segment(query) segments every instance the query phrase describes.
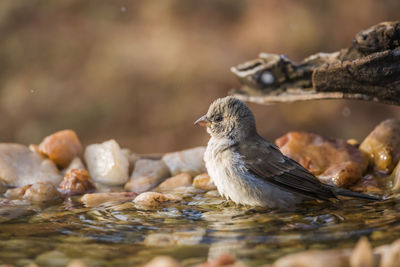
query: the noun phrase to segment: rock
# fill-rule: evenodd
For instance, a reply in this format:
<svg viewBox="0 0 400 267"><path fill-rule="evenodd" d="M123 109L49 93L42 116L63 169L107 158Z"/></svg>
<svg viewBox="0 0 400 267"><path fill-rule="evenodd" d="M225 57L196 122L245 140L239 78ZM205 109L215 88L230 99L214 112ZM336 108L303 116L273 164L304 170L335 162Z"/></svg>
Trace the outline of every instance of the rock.
<svg viewBox="0 0 400 267"><path fill-rule="evenodd" d="M400 160L397 165L393 171L391 175L392 183L392 191L397 192L399 192L400 190Z"/></svg>
<svg viewBox="0 0 400 267"><path fill-rule="evenodd" d="M323 182L329 184L341 187L347 187L360 179L368 164L367 156L362 153L355 147L340 139L328 139L311 133L297 132L291 132L279 138L275 142L284 154L290 157L298 162L315 175Z"/></svg>
<svg viewBox="0 0 400 267"><path fill-rule="evenodd" d="M86 194L81 197L80 200L85 206L89 207L93 207L98 206L105 203L121 203L134 200L136 198L137 194L133 192L116 192L114 193L98 193Z"/></svg>
<svg viewBox="0 0 400 267"><path fill-rule="evenodd" d="M23 198L27 200L32 203L37 203L35 204L49 202L57 200L61 197L55 186L53 184L44 182L39 182L41 183L36 183L28 187L25 192L23 196Z"/></svg>
<svg viewBox="0 0 400 267"><path fill-rule="evenodd" d="M368 193L383 193L383 191L380 187L376 176L369 174L367 174L354 185L349 188L353 191Z"/></svg>
<svg viewBox="0 0 400 267"><path fill-rule="evenodd" d="M217 189L215 185L208 174L209 173L202 173L204 174L197 175L193 180L193 187L206 191L215 190Z"/></svg>
<svg viewBox="0 0 400 267"><path fill-rule="evenodd" d="M67 172L65 175L64 179L59 186L59 191L64 194L67 195L81 195L88 192L93 191L95 188L91 181L90 182L90 177L88 171L85 169L79 168L81 169L73 169Z"/></svg>
<svg viewBox="0 0 400 267"><path fill-rule="evenodd" d="M80 141L77 135L74 131L70 130L63 130L55 133L51 135L46 137L39 145L39 151L43 154L47 156L59 166L65 169L75 157L81 156L83 149Z"/></svg>
<svg viewBox="0 0 400 267"><path fill-rule="evenodd" d="M133 173L132 172L136 163L140 158L140 156L130 150L131 149L124 148L122 149L122 153L124 153L127 158L129 162L129 173Z"/></svg>
<svg viewBox="0 0 400 267"><path fill-rule="evenodd" d="M388 173L392 171L395 166L400 159L400 120L396 119L389 119L380 123L364 140L359 147L361 151L362 151L369 155L370 159L374 166L375 170L382 171Z"/></svg>
<svg viewBox="0 0 400 267"><path fill-rule="evenodd" d="M83 261L79 259L74 259L70 261L69 260L67 267L87 267L87 266L84 261Z"/></svg>
<svg viewBox="0 0 400 267"><path fill-rule="evenodd" d="M219 256L211 261L208 262L200 265L199 267L214 267L231 266L238 266L234 263L236 263L236 261L235 257L229 254L223 254Z"/></svg>
<svg viewBox="0 0 400 267"><path fill-rule="evenodd" d="M69 172L74 169L86 169L86 168L82 161L79 157L77 157L73 159L67 168L62 171L62 172L64 175L64 177L66 173Z"/></svg>
<svg viewBox="0 0 400 267"><path fill-rule="evenodd" d="M137 193L141 193L151 189L158 185L161 182L170 175L167 167L162 160L141 159L136 162L134 170L132 174L131 179L125 186L125 190L132 191Z"/></svg>
<svg viewBox="0 0 400 267"><path fill-rule="evenodd" d="M28 185L21 188L11 188L6 191L4 195L7 198L11 200L14 199L22 199L25 193L25 191L32 185Z"/></svg>
<svg viewBox="0 0 400 267"><path fill-rule="evenodd" d="M180 267L181 265L173 258L169 256L158 256L154 258L151 261L144 265L144 267Z"/></svg>
<svg viewBox="0 0 400 267"><path fill-rule="evenodd" d="M334 267L349 267L349 251L341 250L329 250L325 251L321 250L309 250L307 251L301 252L288 255L278 259L272 266L275 267L294 267L292 266L301 267L311 267L315 266Z"/></svg>
<svg viewBox="0 0 400 267"><path fill-rule="evenodd" d="M51 251L48 251L41 254L37 256L35 262L41 266L47 266L62 267L67 266L67 265L70 260L65 254L59 251L55 250Z"/></svg>
<svg viewBox="0 0 400 267"><path fill-rule="evenodd" d="M169 170L172 175L176 175L180 173L185 172L189 173L193 176L206 172L205 164L203 158L205 151L206 147L197 147L191 149L170 153L165 154L162 159L167 166Z"/></svg>
<svg viewBox="0 0 400 267"><path fill-rule="evenodd" d="M362 237L358 242L352 253L350 257L350 266L353 267L373 267L374 265L374 257L371 246L367 238L366 237Z"/></svg>
<svg viewBox="0 0 400 267"><path fill-rule="evenodd" d="M121 150L119 144L114 140L110 140L100 144L95 144L89 145L86 149L84 156L87 164L90 175L94 182L98 182L109 185L120 185L124 184L128 181L129 177L128 170L129 172L129 162L126 156Z"/></svg>
<svg viewBox="0 0 400 267"><path fill-rule="evenodd" d="M192 182L192 178L190 174L186 173L182 173L175 176L169 178L164 181L155 188L156 191L166 191L173 190L180 187L184 187L191 186Z"/></svg>
<svg viewBox="0 0 400 267"><path fill-rule="evenodd" d="M164 194L156 192L145 192L138 195L134 201L135 204L142 207L152 207L156 208L163 205L164 204L174 202L178 202L182 199L178 197L170 194Z"/></svg>
<svg viewBox="0 0 400 267"><path fill-rule="evenodd" d="M376 253L380 254L380 267L400 267L400 239L397 240L390 245L387 245L376 248L375 251Z"/></svg>
<svg viewBox="0 0 400 267"><path fill-rule="evenodd" d="M23 187L30 184L41 182L49 182L57 186L61 182L62 178L54 162L48 159L44 159L40 154L30 151L25 145L6 143L0 143L0 179L9 186L19 187Z"/></svg>

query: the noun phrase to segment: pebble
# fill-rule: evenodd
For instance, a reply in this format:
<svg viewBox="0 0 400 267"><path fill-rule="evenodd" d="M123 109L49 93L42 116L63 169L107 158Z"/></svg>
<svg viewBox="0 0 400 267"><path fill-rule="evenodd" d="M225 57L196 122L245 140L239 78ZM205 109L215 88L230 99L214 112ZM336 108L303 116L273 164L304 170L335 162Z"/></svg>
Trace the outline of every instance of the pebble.
<svg viewBox="0 0 400 267"><path fill-rule="evenodd" d="M141 159L136 162L134 170L132 174L131 179L128 183L125 184L125 189L129 191L134 191L132 192L141 193L150 190L156 186L166 178L170 175L169 171L167 167L162 160Z"/></svg>
<svg viewBox="0 0 400 267"><path fill-rule="evenodd" d="M128 181L129 177L128 173L129 169L129 162L127 157L121 150L120 146L118 144L115 140L110 140L99 144L93 144L88 146L85 151L84 155L91 178L96 182L102 183L108 185L120 185L124 184Z"/></svg>
<svg viewBox="0 0 400 267"><path fill-rule="evenodd" d="M371 245L366 237L362 237L358 242L355 247L350 257L350 266L355 267L373 267L374 265L374 257Z"/></svg>
<svg viewBox="0 0 400 267"><path fill-rule="evenodd" d="M84 164L81 159L82 158L76 157L71 161L71 162L67 168L63 170L62 171L62 172L64 175L74 169L86 169L86 168Z"/></svg>
<svg viewBox="0 0 400 267"><path fill-rule="evenodd" d="M137 195L136 193L132 192L115 192L111 193L98 193L86 194L81 197L80 200L86 207L95 207L105 203L121 203L131 201L135 199Z"/></svg>
<svg viewBox="0 0 400 267"><path fill-rule="evenodd" d="M164 194L156 192L145 192L138 195L134 201L135 204L142 207L152 207L156 208L162 206L163 204L177 202L181 201L181 198L177 196L170 194Z"/></svg>
<svg viewBox="0 0 400 267"><path fill-rule="evenodd" d="M28 187L24 193L23 198L27 200L32 203L38 204L48 202L55 201L61 198L60 194L59 193L54 185L50 183L40 182L42 183L36 183Z"/></svg>
<svg viewBox="0 0 400 267"><path fill-rule="evenodd" d="M55 133L44 138L44 140L40 143L38 148L40 152L48 157L53 161L59 166L65 169L75 157L81 156L83 148L79 139L77 135L74 131L70 130L63 130Z"/></svg>
<svg viewBox="0 0 400 267"><path fill-rule="evenodd" d="M177 261L173 258L169 256L158 256L154 258L151 261L144 265L144 267L179 267L181 266L178 261Z"/></svg>
<svg viewBox="0 0 400 267"><path fill-rule="evenodd" d="M197 147L195 148L189 149L177 152L169 153L165 154L162 159L167 166L171 174L172 175L176 175L180 173L185 172L189 173L193 176L206 172L205 164L203 158L205 151L206 147Z"/></svg>
<svg viewBox="0 0 400 267"><path fill-rule="evenodd" d="M380 123L364 140L359 147L361 151L365 152L369 157L373 165L376 170L385 172L390 173L394 168L397 163L400 159L400 120L396 119L389 119Z"/></svg>
<svg viewBox="0 0 400 267"><path fill-rule="evenodd" d="M390 245L380 246L382 247L377 247L374 251L381 256L380 263L379 267L400 267L400 239L397 240Z"/></svg>
<svg viewBox="0 0 400 267"><path fill-rule="evenodd" d="M278 259L272 266L275 267L294 267L292 266L307 267L319 266L328 267L342 267L349 266L349 255L350 251L340 250L326 250L328 251L320 250L309 250L307 251L301 252L288 255Z"/></svg>
<svg viewBox="0 0 400 267"><path fill-rule="evenodd" d="M329 139L312 133L300 132L290 132L275 141L277 145L285 155L295 160L325 183L340 187L347 187L357 182L368 167L368 157L354 146L348 144L345 140L337 139Z"/></svg>
<svg viewBox="0 0 400 267"><path fill-rule="evenodd" d="M197 175L193 180L193 187L206 191L216 190L217 189L215 185L208 174L209 173L204 173Z"/></svg>
<svg viewBox="0 0 400 267"><path fill-rule="evenodd" d="M140 156L133 152L129 149L128 148L124 148L121 150L123 154L124 153L127 158L129 162L129 173L133 173L132 172L136 163L140 158Z"/></svg>
<svg viewBox="0 0 400 267"><path fill-rule="evenodd" d="M8 186L21 187L31 184L41 182L49 182L57 186L61 181L62 177L53 161L44 158L40 154L31 151L24 145L8 143L0 143L0 176L2 181Z"/></svg>
<svg viewBox="0 0 400 267"><path fill-rule="evenodd" d="M155 188L155 191L168 191L173 190L177 188L191 186L192 184L192 178L190 174L186 173L182 173L175 176L169 178L164 181Z"/></svg>
<svg viewBox="0 0 400 267"><path fill-rule="evenodd" d="M59 186L59 191L64 194L67 195L81 195L88 192L92 191L96 188L90 180L89 172L85 169L81 168L78 169L73 169L69 171L65 174L64 179Z"/></svg>

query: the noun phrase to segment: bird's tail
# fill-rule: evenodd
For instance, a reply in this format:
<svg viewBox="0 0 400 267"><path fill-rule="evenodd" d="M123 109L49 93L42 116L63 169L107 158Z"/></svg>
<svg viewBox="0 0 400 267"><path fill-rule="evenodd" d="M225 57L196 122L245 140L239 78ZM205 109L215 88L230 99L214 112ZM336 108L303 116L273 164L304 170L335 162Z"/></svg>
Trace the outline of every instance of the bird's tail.
<svg viewBox="0 0 400 267"><path fill-rule="evenodd" d="M383 200L379 197L378 197L366 194L356 192L346 189L336 187L332 186L329 186L336 195L339 195L349 197L364 199L374 201Z"/></svg>

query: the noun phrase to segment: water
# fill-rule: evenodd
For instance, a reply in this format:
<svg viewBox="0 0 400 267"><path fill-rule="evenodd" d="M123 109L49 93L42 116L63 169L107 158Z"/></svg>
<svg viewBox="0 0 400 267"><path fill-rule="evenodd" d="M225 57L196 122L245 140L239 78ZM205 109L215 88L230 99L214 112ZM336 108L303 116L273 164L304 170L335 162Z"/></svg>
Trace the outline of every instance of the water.
<svg viewBox="0 0 400 267"><path fill-rule="evenodd" d="M346 200L336 204L318 203L310 203L291 211L259 210L236 206L219 198L192 193L186 194L182 203L148 210L138 209L133 203L111 204L94 208L85 208L74 199L54 206L38 207L27 205L22 202L12 203L3 199L0 210L0 262L22 266L34 262L42 266L64 266L72 259L81 258L90 266L128 266L146 262L156 255L170 255L180 260L184 266L190 266L229 252L252 266L272 262L280 256L312 248L319 249L353 247L360 236L368 236L374 246L389 243L400 237L400 200L394 199L378 202L368 202L356 200Z"/></svg>

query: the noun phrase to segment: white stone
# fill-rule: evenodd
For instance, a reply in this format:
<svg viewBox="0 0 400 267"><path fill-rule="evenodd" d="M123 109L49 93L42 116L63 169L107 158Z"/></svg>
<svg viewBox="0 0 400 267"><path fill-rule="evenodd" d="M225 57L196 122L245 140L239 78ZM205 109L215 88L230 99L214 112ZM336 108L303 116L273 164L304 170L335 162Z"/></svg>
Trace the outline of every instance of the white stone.
<svg viewBox="0 0 400 267"><path fill-rule="evenodd" d="M50 160L45 158L39 154L30 150L25 146L20 144L4 143L0 143L0 180L10 186L21 187L40 182L49 182L56 186L61 182L62 178L55 164Z"/></svg>
<svg viewBox="0 0 400 267"><path fill-rule="evenodd" d="M87 147L84 155L91 178L96 182L109 185L120 185L124 184L128 181L129 177L128 171L129 169L129 162L126 156L122 151L118 143L114 140L110 140L100 144L92 144Z"/></svg>
<svg viewBox="0 0 400 267"><path fill-rule="evenodd" d="M187 172L193 176L206 172L205 164L203 158L205 151L206 147L197 147L195 148L189 149L177 152L169 153L165 154L162 159L169 169L170 172L173 176L183 172Z"/></svg>

